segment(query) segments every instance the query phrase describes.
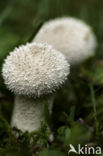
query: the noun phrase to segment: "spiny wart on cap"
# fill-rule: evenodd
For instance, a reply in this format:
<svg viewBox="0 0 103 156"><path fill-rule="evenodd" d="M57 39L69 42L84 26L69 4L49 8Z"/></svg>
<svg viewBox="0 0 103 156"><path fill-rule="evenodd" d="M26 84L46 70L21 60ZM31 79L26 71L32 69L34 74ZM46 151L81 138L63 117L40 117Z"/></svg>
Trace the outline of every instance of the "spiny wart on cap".
<svg viewBox="0 0 103 156"><path fill-rule="evenodd" d="M63 54L62 54L58 51L54 49L50 45L43 43L45 44L35 43L28 43L25 45L23 45L18 48L15 48L13 52L10 52L9 56L6 59L3 65L2 74L4 78L5 82L5 83L9 89L17 95L25 95L37 97L42 96L40 95L51 93L61 86L65 81L69 72L69 65Z"/></svg>
<svg viewBox="0 0 103 156"><path fill-rule="evenodd" d="M80 20L75 18L69 17L65 17L61 18L57 18L53 20L51 20L45 23L44 24L39 31L33 41L42 43L46 42L51 45L56 49L60 51L65 55L68 60L69 63L71 64L75 64L80 62L88 57L93 55L96 47L96 39L94 34L90 26L87 25L87 24Z"/></svg>

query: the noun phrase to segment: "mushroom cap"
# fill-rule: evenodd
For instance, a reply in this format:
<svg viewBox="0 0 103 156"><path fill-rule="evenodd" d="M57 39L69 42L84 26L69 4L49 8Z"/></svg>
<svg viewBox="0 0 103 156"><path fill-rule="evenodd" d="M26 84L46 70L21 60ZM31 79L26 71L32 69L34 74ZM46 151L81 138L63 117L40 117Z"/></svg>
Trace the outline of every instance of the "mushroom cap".
<svg viewBox="0 0 103 156"><path fill-rule="evenodd" d="M66 59L65 60L65 56L58 51L54 49L50 45L46 44L32 43L28 43L25 45L23 45L18 48L14 49L5 60L4 65L3 63L2 73L5 83L9 89L13 92L18 95L27 95L31 97L38 97L44 94L48 94L51 93L61 86L65 81L67 78L68 73L69 75L69 65Z"/></svg>
<svg viewBox="0 0 103 156"><path fill-rule="evenodd" d="M75 64L80 62L85 59L94 54L94 51L96 47L96 39L94 34L89 26L82 21L75 18L63 17L64 18L59 18L52 20L49 21L44 24L39 31L33 41L40 42L42 43L45 42L51 45L56 49L60 51L65 55L67 59L70 64Z"/></svg>

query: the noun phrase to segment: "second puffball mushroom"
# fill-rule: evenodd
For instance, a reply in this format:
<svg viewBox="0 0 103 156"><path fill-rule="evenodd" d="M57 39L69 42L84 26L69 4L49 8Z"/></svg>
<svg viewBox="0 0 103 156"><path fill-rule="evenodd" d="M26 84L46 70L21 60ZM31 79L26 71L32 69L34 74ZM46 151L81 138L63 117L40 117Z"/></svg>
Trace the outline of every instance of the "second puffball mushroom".
<svg viewBox="0 0 103 156"><path fill-rule="evenodd" d="M44 119L44 103L48 101L48 107L51 112L52 102L52 95L50 98L49 94L50 94L56 91L65 81L66 80L69 73L69 65L66 60L63 54L62 54L58 51L52 48L50 45L46 44L28 43L28 44L20 46L21 47L17 48L12 52L10 54L6 59L4 64L3 65L2 73L5 83L10 90L16 95L13 114L11 123L13 127L17 127L19 129L23 131L27 131L32 132L30 131L38 130L39 127L40 129L40 124ZM45 101L45 96L47 97L48 96L47 101Z"/></svg>
<svg viewBox="0 0 103 156"><path fill-rule="evenodd" d="M69 17L64 17L60 18L57 18L49 21L45 23L44 24L39 31L33 41L41 43L45 43L45 42L51 45L56 49L62 52L63 53L70 64L70 65L74 65L93 55L97 44L96 43L96 38L90 26L89 26L81 20L75 18Z"/></svg>

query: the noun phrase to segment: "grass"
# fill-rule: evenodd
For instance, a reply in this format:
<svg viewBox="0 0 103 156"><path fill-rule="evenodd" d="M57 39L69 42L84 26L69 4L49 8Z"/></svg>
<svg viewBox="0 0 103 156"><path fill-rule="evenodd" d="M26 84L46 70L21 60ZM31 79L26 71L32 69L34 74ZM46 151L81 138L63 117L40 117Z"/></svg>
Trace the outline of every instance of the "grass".
<svg viewBox="0 0 103 156"><path fill-rule="evenodd" d="M96 135L98 135L98 124L97 117L96 104L97 106L96 101L93 87L91 84L90 89L91 93L91 97L93 105L94 117L96 130Z"/></svg>
<svg viewBox="0 0 103 156"><path fill-rule="evenodd" d="M5 58L14 47L32 40L35 35L43 23L48 20L60 16L71 16L79 18L83 20L91 26L97 37L98 45L95 56L87 60L81 64L76 68L73 69L73 73L68 79L65 85L57 94L54 102L53 113L52 118L50 122L51 127L54 137L54 141L50 140L50 133L48 130L48 123L41 123L41 128L38 132L28 133L23 133L15 128L11 129L10 125L10 121L13 108L14 97L7 89L3 82L2 76L0 72L0 156L42 156L68 156L69 144L75 145L75 149L78 144L92 146L98 146L103 147L103 81L103 35L102 31L103 25L103 4L102 0L77 0L79 1L71 0L29 0L6 0L4 1L0 1L0 71L2 68L2 64ZM45 108L47 117L48 115L47 108ZM71 153L70 155L76 155Z"/></svg>

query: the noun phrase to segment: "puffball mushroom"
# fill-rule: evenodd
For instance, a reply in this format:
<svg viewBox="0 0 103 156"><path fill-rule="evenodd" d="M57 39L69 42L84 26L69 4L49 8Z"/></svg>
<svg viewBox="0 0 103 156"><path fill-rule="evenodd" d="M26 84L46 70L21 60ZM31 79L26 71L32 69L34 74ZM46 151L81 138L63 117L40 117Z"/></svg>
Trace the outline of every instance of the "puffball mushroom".
<svg viewBox="0 0 103 156"><path fill-rule="evenodd" d="M94 53L96 46L96 39L94 34L90 26L87 25L87 24L80 20L75 18L68 17L64 17L62 18L57 18L53 20L51 20L45 23L44 24L39 31L33 41L42 43L46 42L51 45L56 49L62 52L66 57L69 63L72 65L79 63L90 56L92 56Z"/></svg>
<svg viewBox="0 0 103 156"><path fill-rule="evenodd" d="M10 90L16 95L13 114L11 123L12 127L16 127L21 130L24 131L28 131L30 132L39 129L41 121L44 120L44 103L47 102L48 100L48 107L51 112L52 104L52 95L51 93L55 92L65 81L66 80L69 73L69 65L63 54L62 54L58 51L54 49L50 45L46 44L32 43L28 43L28 44L20 46L21 47L17 48L12 52L10 52L10 54L6 59L3 65L2 73L5 83ZM48 96L47 101L46 100L45 95L47 98ZM49 95L50 93L51 97Z"/></svg>

